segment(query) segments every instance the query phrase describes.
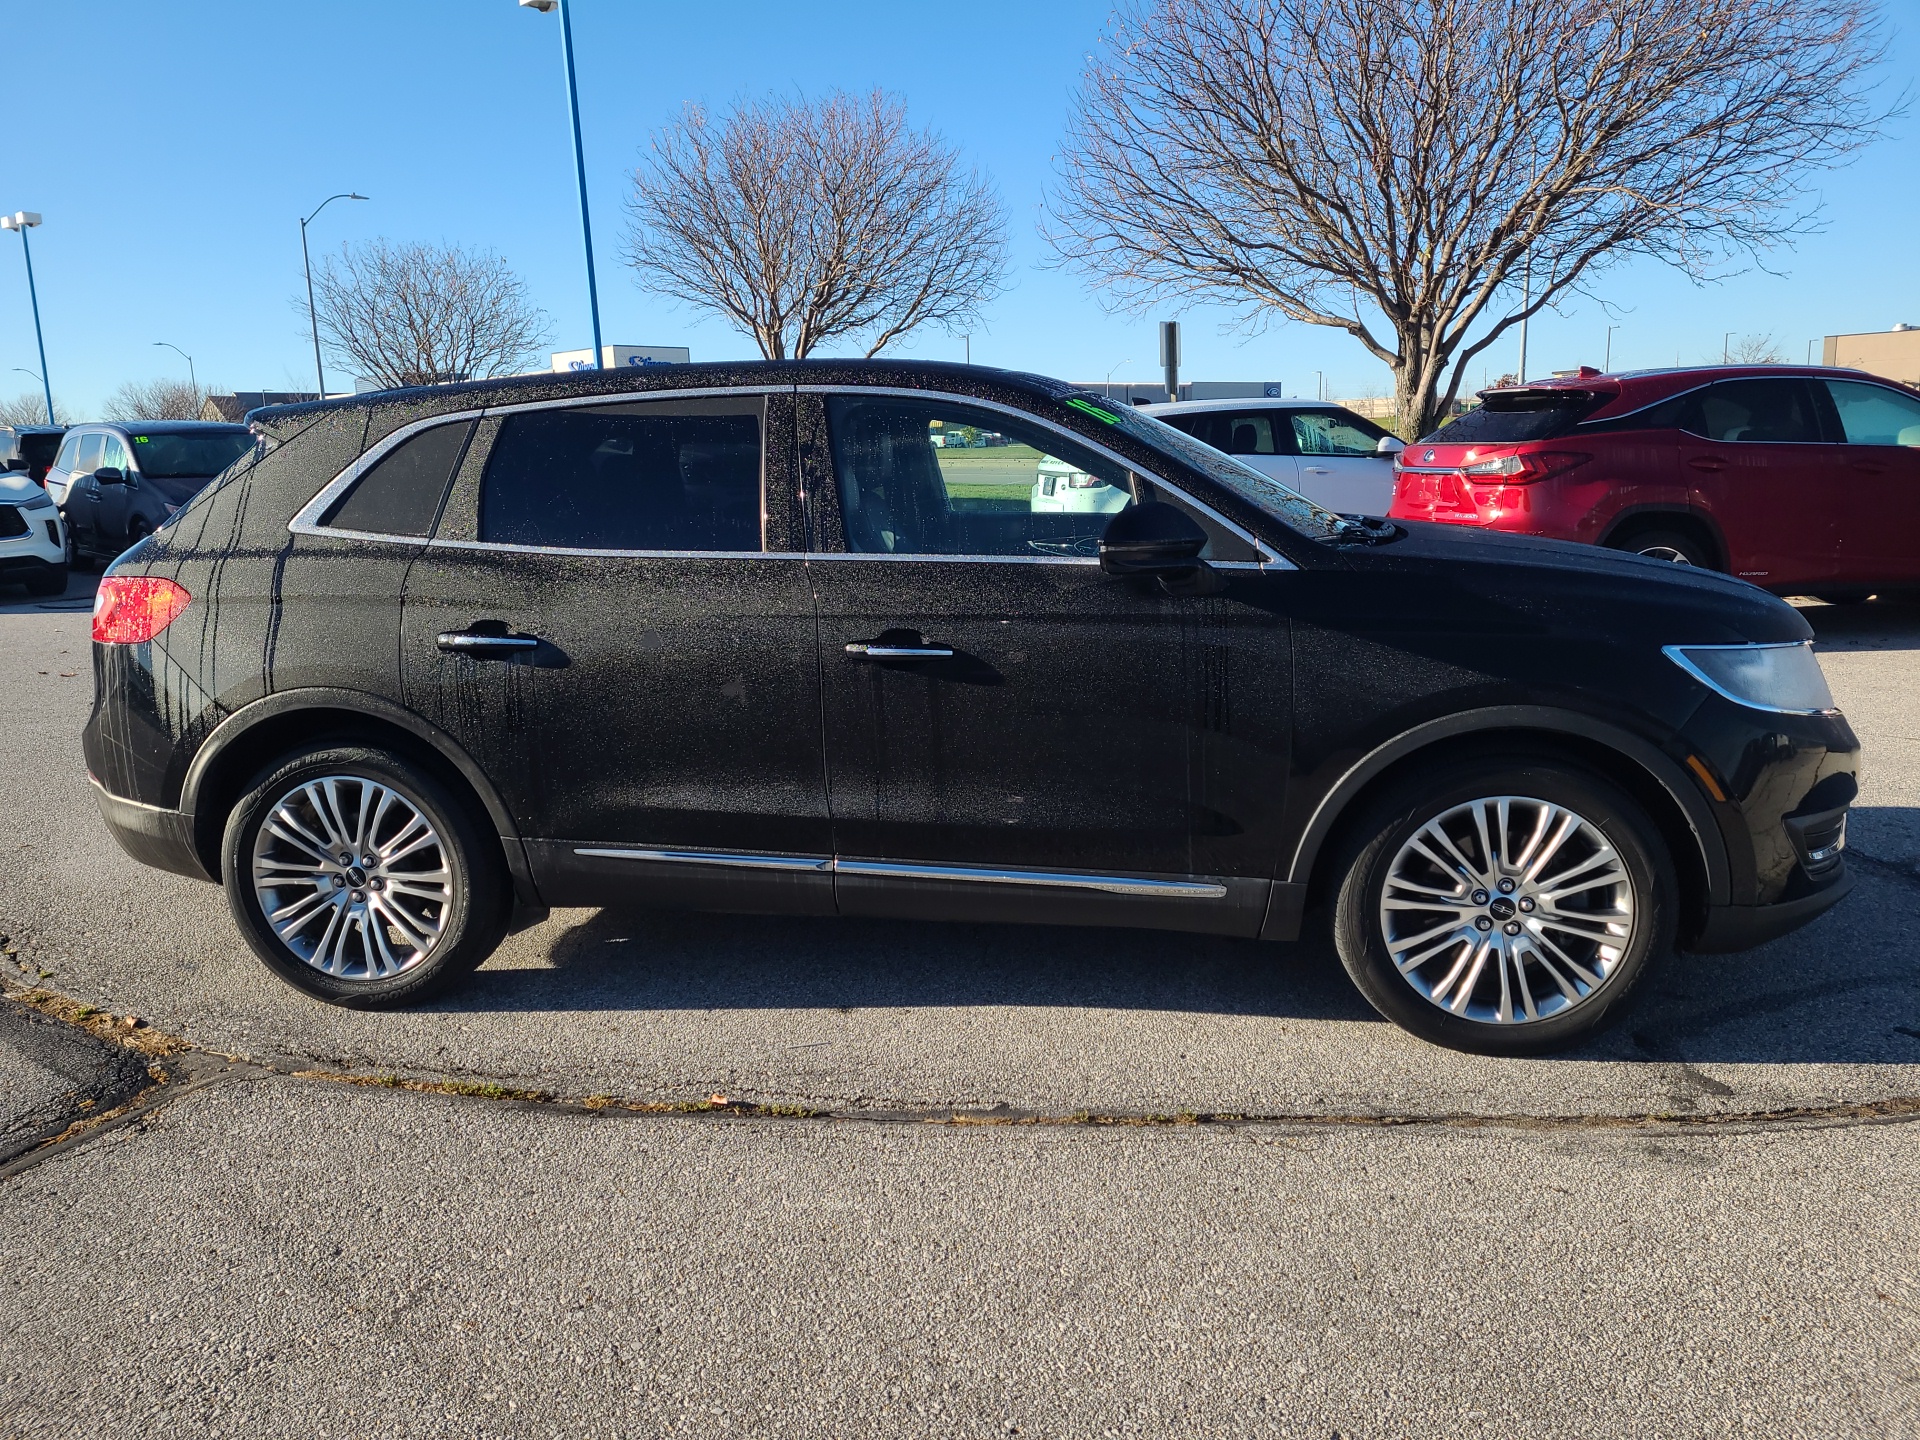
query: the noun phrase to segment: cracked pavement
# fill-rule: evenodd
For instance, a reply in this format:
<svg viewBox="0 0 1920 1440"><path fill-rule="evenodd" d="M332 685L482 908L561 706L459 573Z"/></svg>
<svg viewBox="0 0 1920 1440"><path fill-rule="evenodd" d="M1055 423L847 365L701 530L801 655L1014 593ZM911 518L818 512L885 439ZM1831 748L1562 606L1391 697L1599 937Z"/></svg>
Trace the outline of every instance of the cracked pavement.
<svg viewBox="0 0 1920 1440"><path fill-rule="evenodd" d="M97 824L76 742L89 699L84 576L60 603L0 592L0 711L15 757L0 780L0 981L141 1020L192 1045L123 1116L0 1167L0 1435L1043 1434L1920 1435L1920 1277L1913 1105L1920 1091L1920 736L1920 607L1811 608L1831 684L1867 746L1853 897L1811 928L1755 952L1674 963L1615 1032L1565 1058L1495 1062L1427 1047L1370 1015L1326 949L1127 932L571 911L510 940L464 992L401 1015L331 1010L272 980L235 936L220 891L128 862ZM146 1064L14 1005L0 1019L0 1134L32 1145L146 1086ZM294 1078L302 1070L546 1093L593 1108ZM955 1124L969 1118L1259 1116L1264 1124ZM624 1108L699 1104L721 1094L730 1113L681 1118Z"/></svg>

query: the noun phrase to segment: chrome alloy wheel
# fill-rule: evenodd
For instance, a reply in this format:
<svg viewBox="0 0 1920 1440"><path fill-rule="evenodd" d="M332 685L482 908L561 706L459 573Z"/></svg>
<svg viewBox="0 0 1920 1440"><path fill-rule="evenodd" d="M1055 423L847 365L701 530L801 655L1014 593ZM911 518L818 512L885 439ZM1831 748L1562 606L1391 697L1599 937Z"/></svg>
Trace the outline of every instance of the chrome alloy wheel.
<svg viewBox="0 0 1920 1440"><path fill-rule="evenodd" d="M392 787L361 776L337 775L305 781L282 797L261 824L253 848L252 882L261 913L282 943L302 962L329 975L350 980L382 980L410 969L431 952L445 931L452 894L446 844L421 809Z"/></svg>
<svg viewBox="0 0 1920 1440"><path fill-rule="evenodd" d="M1500 795L1457 805L1426 823L1402 844L1389 867L1378 914L1381 932L1397 972L1427 1001L1456 1016L1485 1024L1516 1025L1554 1017L1582 1004L1602 988L1628 952L1635 934L1636 895L1624 862L1598 826L1563 806L1532 798Z"/></svg>
<svg viewBox="0 0 1920 1440"><path fill-rule="evenodd" d="M1644 557L1669 562L1677 565L1691 567L1693 563L1687 554L1675 547L1663 545L1654 545L1636 552Z"/></svg>

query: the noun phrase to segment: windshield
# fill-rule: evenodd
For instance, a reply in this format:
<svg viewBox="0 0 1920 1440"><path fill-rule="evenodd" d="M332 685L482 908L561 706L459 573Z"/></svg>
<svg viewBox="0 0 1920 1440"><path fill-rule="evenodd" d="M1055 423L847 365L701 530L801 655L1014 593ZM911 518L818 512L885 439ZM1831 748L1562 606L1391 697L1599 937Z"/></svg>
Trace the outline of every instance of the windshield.
<svg viewBox="0 0 1920 1440"><path fill-rule="evenodd" d="M1483 391L1481 407L1465 413L1422 439L1427 442L1458 444L1514 443L1557 438L1569 433L1606 398L1587 391L1573 390Z"/></svg>
<svg viewBox="0 0 1920 1440"><path fill-rule="evenodd" d="M1110 402L1094 394L1077 394L1065 398L1067 404L1187 464L1284 523L1312 536L1342 534L1348 523L1277 480L1131 406Z"/></svg>
<svg viewBox="0 0 1920 1440"><path fill-rule="evenodd" d="M243 428L230 431L138 434L132 436L136 466L143 476L156 479L211 477L223 471L251 447L254 437Z"/></svg>

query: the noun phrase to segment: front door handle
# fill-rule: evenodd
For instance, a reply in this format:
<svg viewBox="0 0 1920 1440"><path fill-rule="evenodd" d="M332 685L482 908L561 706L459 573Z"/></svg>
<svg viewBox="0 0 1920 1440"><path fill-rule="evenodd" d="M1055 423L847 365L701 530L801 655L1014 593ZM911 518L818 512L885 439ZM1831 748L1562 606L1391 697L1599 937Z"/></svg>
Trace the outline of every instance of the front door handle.
<svg viewBox="0 0 1920 1440"><path fill-rule="evenodd" d="M436 642L440 650L474 655L478 658L506 658L538 648L541 642L535 637L520 635L465 632L448 632L439 634Z"/></svg>
<svg viewBox="0 0 1920 1440"><path fill-rule="evenodd" d="M1727 469L1727 462L1718 456L1706 455L1689 456L1687 462L1691 467L1702 471L1713 472L1719 472Z"/></svg>
<svg viewBox="0 0 1920 1440"><path fill-rule="evenodd" d="M847 654L857 659L874 660L901 660L952 659L955 653L951 648L935 645L902 645L873 642L849 642L844 647Z"/></svg>
<svg viewBox="0 0 1920 1440"><path fill-rule="evenodd" d="M1304 473L1311 474L1322 475L1331 473L1328 467L1307 466L1309 467L1303 467Z"/></svg>

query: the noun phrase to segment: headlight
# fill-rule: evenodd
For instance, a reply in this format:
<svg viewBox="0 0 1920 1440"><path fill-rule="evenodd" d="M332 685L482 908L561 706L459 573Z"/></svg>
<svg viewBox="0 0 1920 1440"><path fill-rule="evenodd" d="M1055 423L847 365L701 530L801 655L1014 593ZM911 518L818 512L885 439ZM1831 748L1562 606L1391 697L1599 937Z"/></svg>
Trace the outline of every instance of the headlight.
<svg viewBox="0 0 1920 1440"><path fill-rule="evenodd" d="M34 510L53 507L55 502L43 489L23 501L16 502L19 509L24 510Z"/></svg>
<svg viewBox="0 0 1920 1440"><path fill-rule="evenodd" d="M1836 706L1809 640L1780 644L1666 646L1662 653L1715 692L1744 706L1781 713L1810 714L1834 711Z"/></svg>

